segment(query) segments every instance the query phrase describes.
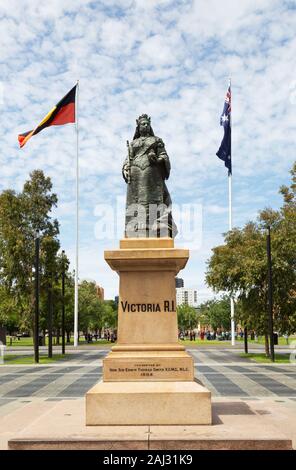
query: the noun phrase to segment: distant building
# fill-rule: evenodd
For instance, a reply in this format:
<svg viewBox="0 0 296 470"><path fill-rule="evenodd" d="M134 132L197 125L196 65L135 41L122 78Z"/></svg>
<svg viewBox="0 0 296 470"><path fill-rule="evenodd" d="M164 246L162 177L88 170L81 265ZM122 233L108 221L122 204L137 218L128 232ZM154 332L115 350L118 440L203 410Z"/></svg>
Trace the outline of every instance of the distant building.
<svg viewBox="0 0 296 470"><path fill-rule="evenodd" d="M179 305L186 304L195 308L197 307L197 290L192 288L188 288L180 287L181 288L176 288L176 297L177 305Z"/></svg>
<svg viewBox="0 0 296 470"><path fill-rule="evenodd" d="M176 277L175 280L175 287L178 288L184 287L184 280L181 278Z"/></svg>
<svg viewBox="0 0 296 470"><path fill-rule="evenodd" d="M116 304L118 308L119 300L119 296L118 295L114 297L115 304Z"/></svg>
<svg viewBox="0 0 296 470"><path fill-rule="evenodd" d="M104 291L103 287L102 287L98 285L96 285L96 292L99 299L103 301L104 299Z"/></svg>

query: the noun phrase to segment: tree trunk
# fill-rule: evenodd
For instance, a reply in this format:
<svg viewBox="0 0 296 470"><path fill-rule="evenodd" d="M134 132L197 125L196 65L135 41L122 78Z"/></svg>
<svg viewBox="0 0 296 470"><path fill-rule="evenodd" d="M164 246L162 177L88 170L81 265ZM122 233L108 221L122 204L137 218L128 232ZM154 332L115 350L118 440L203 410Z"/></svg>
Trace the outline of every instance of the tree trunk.
<svg viewBox="0 0 296 470"><path fill-rule="evenodd" d="M245 327L244 330L244 345L245 353L248 354L248 336L247 327Z"/></svg>
<svg viewBox="0 0 296 470"><path fill-rule="evenodd" d="M67 344L70 344L71 340L71 331L66 330L67 340Z"/></svg>
<svg viewBox="0 0 296 470"><path fill-rule="evenodd" d="M266 357L270 357L269 342L268 334L266 332L264 336L265 338L265 351Z"/></svg>
<svg viewBox="0 0 296 470"><path fill-rule="evenodd" d="M52 350L53 352L52 345L52 332L53 312L53 298L52 291L52 287L51 283L48 287L48 357L52 359Z"/></svg>
<svg viewBox="0 0 296 470"><path fill-rule="evenodd" d="M56 344L59 345L60 343L60 328L57 328L56 333Z"/></svg>

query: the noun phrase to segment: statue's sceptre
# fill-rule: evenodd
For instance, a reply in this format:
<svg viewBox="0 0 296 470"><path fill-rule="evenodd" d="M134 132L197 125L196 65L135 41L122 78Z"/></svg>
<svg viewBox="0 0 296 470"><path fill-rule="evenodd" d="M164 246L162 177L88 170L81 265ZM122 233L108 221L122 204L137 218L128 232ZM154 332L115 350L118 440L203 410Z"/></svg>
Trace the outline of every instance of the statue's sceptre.
<svg viewBox="0 0 296 470"><path fill-rule="evenodd" d="M127 140L128 156L128 168L127 179L127 183L130 184L131 182L131 167L130 162L131 164L130 152L130 148L129 141Z"/></svg>

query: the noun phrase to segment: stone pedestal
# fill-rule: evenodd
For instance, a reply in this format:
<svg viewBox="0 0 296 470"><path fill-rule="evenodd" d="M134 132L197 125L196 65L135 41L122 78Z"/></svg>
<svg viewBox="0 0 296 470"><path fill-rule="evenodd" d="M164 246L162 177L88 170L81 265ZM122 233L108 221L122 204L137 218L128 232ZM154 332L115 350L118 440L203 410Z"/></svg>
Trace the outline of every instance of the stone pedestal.
<svg viewBox="0 0 296 470"><path fill-rule="evenodd" d="M194 370L193 359L178 342L175 284L175 277L185 266L189 257L189 250L174 248L174 241L169 238L127 239L120 240L120 250L105 251L105 259L112 269L118 273L120 278L118 321L118 342L103 361L103 381L94 386L86 395L86 425L140 424L211 424L211 395L207 389L194 381Z"/></svg>

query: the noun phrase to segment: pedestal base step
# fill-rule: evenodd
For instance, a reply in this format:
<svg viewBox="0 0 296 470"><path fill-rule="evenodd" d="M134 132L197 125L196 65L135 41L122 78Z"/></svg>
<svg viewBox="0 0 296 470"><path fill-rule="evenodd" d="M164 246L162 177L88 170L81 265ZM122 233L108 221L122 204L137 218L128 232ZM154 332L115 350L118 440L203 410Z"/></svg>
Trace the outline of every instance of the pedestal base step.
<svg viewBox="0 0 296 470"><path fill-rule="evenodd" d="M145 425L204 424L211 424L212 420L211 405L211 392L196 382L99 382L86 393L86 425Z"/></svg>
<svg viewBox="0 0 296 470"><path fill-rule="evenodd" d="M147 438L143 440L131 440L122 438L122 440L111 440L109 435L107 439L94 437L90 439L85 438L47 439L30 438L26 439L11 439L8 443L9 450L106 450L114 451L119 450L165 450L169 451L178 450L274 450L292 450L292 443L290 439L262 439L258 438L242 439L210 439L212 438L179 440L177 435L175 440L159 439L155 439L149 442ZM104 430L102 427L102 434Z"/></svg>
<svg viewBox="0 0 296 470"><path fill-rule="evenodd" d="M24 429L13 433L8 430L13 417L7 416L5 432L10 438L8 442L8 448L16 450L69 450L73 449L86 450L90 449L99 450L175 450L291 450L292 446L294 415L291 408L273 401L249 401L245 402L239 399L215 397L212 403L213 425L154 426L150 425L140 426L85 426L85 400L81 398L73 400L62 400L54 404L50 401L45 401L46 407L36 413L32 419L27 422ZM14 410L13 414L19 413L19 409Z"/></svg>

